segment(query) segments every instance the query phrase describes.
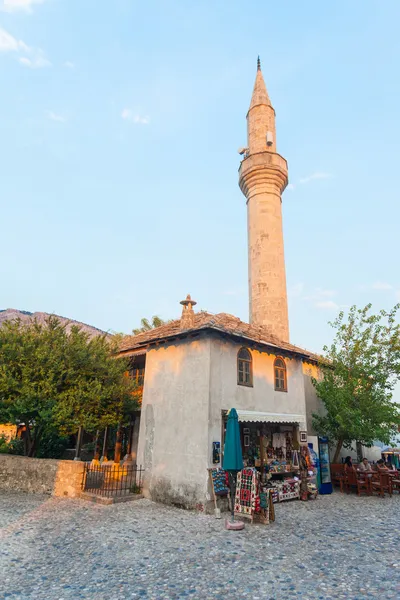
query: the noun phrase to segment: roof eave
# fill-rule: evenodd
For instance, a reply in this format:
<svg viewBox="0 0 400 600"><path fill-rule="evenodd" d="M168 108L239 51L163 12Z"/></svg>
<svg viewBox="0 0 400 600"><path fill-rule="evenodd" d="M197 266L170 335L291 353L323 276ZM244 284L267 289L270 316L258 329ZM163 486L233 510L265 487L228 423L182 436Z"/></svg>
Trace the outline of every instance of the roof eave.
<svg viewBox="0 0 400 600"><path fill-rule="evenodd" d="M243 334L225 330L217 326L213 326L209 324L195 328L179 331L173 334L166 335L144 341L133 347L128 349L121 350L120 354L132 353L142 348L157 344L161 342L170 341L177 338L181 339L197 333L209 331L219 333L229 337L239 339L246 342L274 350L278 350L282 353L292 354L308 361L317 362L311 355L297 350L285 348L278 345L260 340L256 340Z"/></svg>

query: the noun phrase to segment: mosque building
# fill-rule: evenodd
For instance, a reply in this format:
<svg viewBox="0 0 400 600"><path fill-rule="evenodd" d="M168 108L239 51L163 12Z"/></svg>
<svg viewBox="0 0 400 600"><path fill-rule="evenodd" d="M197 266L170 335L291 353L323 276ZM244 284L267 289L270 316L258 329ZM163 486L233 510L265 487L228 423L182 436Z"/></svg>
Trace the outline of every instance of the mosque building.
<svg viewBox="0 0 400 600"><path fill-rule="evenodd" d="M144 494L152 499L188 507L206 506L210 499L208 469L221 463L227 410L235 406L239 416L244 456L257 463L257 441L262 433L266 453L289 459L293 450L312 439L312 413L318 409L318 401L310 378L317 375L317 356L290 343L281 205L283 192L288 182L288 163L277 151L275 120L275 112L267 92L260 63L258 59L256 78L247 117L247 147L240 150L242 158L239 170L239 185L245 197L247 208L249 291L249 324L226 313L214 314L195 311L196 302L189 295L182 302L182 318L140 334L123 338L119 355L131 357L132 371L143 383L142 405L134 430L134 451L136 462L144 467Z"/></svg>

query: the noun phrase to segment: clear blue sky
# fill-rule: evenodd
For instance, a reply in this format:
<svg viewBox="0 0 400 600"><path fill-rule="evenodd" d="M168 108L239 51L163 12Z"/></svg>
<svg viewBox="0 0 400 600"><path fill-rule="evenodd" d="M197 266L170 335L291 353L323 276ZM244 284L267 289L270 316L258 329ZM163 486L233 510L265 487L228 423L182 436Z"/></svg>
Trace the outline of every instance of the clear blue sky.
<svg viewBox="0 0 400 600"><path fill-rule="evenodd" d="M292 342L317 351L332 335L327 323L343 305L374 303L375 309L392 306L400 297L398 172L400 129L400 35L400 4L398 0L337 2L216 1L58 0L0 0L0 160L1 168L0 307L53 312L106 329L129 332L145 316L177 317L180 313L179 301L190 292L201 308L214 312L228 312L247 320L247 253L245 201L237 185L238 147L246 143L246 116L260 53L265 81L277 115L277 150L288 160L291 186L283 195L284 228Z"/></svg>

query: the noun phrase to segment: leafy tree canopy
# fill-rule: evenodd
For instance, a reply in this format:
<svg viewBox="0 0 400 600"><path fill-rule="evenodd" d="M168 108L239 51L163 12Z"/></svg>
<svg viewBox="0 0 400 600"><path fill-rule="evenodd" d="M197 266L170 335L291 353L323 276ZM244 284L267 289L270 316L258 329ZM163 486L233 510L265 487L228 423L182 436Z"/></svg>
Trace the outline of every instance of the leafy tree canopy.
<svg viewBox="0 0 400 600"><path fill-rule="evenodd" d="M400 377L400 325L395 322L400 303L389 312L382 310L376 315L372 314L370 304L360 310L353 306L350 310L346 321L343 311L331 325L336 332L334 340L330 347L324 346L325 360L321 361L321 378L312 380L317 393L323 403L325 410L323 415L313 414L313 425L317 432L336 443L334 462L337 461L342 447L350 447L354 441L359 442L366 446L371 446L376 439L390 445L394 430L400 423L400 406L392 401L393 388Z"/></svg>
<svg viewBox="0 0 400 600"><path fill-rule="evenodd" d="M150 320L146 318L142 318L141 321L141 327L136 329L132 330L133 335L137 335L137 334L145 332L155 328L157 328L169 322L170 321L165 321L158 316L154 315Z"/></svg>
<svg viewBox="0 0 400 600"><path fill-rule="evenodd" d="M77 326L72 327L69 334L56 317L51 316L42 324L34 321L28 325L18 320L5 322L0 329L0 422L23 423L27 425L27 454L33 456L37 453L41 438L55 432L64 435L75 433L79 426L90 432L125 421L130 413L138 407L132 396L136 384L126 375L129 366L126 360L112 357L117 350L117 339L100 336L91 338Z"/></svg>

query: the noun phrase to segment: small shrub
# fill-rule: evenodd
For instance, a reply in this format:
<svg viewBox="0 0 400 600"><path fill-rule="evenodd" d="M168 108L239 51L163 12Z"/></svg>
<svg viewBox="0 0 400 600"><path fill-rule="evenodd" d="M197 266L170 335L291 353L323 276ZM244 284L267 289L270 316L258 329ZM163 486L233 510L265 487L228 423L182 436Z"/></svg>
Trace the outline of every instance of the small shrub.
<svg viewBox="0 0 400 600"><path fill-rule="evenodd" d="M3 434L0 438L0 453L3 454L24 455L24 441L20 438L13 438L9 441Z"/></svg>
<svg viewBox="0 0 400 600"><path fill-rule="evenodd" d="M56 432L47 432L41 439L39 449L37 453L37 458L48 458L57 459L62 458L65 451L69 444L69 437L65 436L61 436Z"/></svg>

